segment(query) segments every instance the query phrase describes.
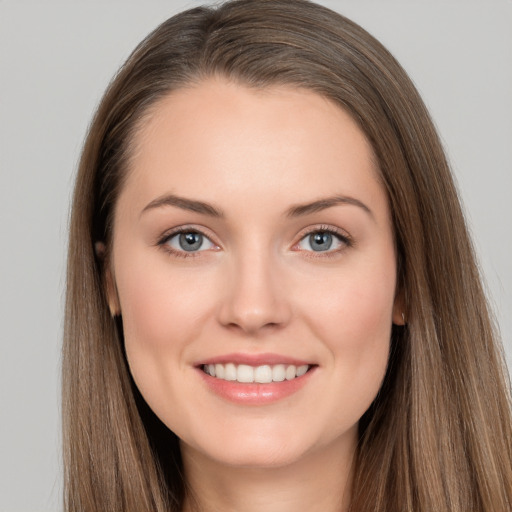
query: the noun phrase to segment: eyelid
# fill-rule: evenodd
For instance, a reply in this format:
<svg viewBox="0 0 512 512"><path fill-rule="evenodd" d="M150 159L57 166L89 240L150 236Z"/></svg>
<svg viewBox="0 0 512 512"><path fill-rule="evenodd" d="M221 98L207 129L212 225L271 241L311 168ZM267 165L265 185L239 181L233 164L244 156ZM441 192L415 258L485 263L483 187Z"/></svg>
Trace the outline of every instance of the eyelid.
<svg viewBox="0 0 512 512"><path fill-rule="evenodd" d="M197 224L184 224L186 225L181 225L168 229L157 237L155 244L163 243L174 235L181 233L186 233L193 232L198 233L206 237L212 241L216 245L221 246L214 240L215 236L208 228Z"/></svg>
<svg viewBox="0 0 512 512"><path fill-rule="evenodd" d="M335 226L323 224L308 227L301 231L297 240L290 249L306 253L308 257L325 257L334 256L354 245L354 241L349 233ZM195 257L200 255L200 253L212 250L210 249L199 251L180 251L170 247L167 243L171 238L181 233L198 233L205 237L215 246L213 250L221 250L222 246L215 239L215 237L210 234L210 230L204 227L193 224L194 225L183 225L172 228L160 235L154 244L160 246L169 253L183 257ZM343 243L344 247L335 250L317 251L311 251L299 249L300 242L306 237L317 232L330 233Z"/></svg>
<svg viewBox="0 0 512 512"><path fill-rule="evenodd" d="M201 226L193 225L182 225L168 230L157 238L155 244L171 254L181 257L195 257L204 252L211 250L220 250L220 245L215 241L213 236L210 234L209 230ZM175 236L182 233L197 233L208 239L214 247L209 249L198 251L189 251L191 252L177 250L170 246L167 242Z"/></svg>
<svg viewBox="0 0 512 512"><path fill-rule="evenodd" d="M302 252L307 253L308 257L327 257L335 255L354 245L354 242L351 236L345 231L335 226L329 225L318 225L316 226L311 226L302 231L299 235L298 241L292 246L292 250L296 250ZM334 250L318 251L310 251L299 248L299 244L308 236L314 233L319 233L317 232L329 233L339 239L344 245L344 247Z"/></svg>

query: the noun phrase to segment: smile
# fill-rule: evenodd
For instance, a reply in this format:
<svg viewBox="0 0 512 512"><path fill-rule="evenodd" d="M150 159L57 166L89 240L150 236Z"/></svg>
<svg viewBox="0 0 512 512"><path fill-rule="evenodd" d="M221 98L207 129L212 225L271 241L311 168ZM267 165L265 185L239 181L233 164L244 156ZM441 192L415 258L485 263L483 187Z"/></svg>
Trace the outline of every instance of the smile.
<svg viewBox="0 0 512 512"><path fill-rule="evenodd" d="M306 364L298 366L281 364L252 366L244 364L236 364L232 363L218 364L206 364L202 366L202 370L208 375L220 380L231 381L236 381L240 383L253 383L266 384L276 382L290 381L302 376L307 373L311 366Z"/></svg>

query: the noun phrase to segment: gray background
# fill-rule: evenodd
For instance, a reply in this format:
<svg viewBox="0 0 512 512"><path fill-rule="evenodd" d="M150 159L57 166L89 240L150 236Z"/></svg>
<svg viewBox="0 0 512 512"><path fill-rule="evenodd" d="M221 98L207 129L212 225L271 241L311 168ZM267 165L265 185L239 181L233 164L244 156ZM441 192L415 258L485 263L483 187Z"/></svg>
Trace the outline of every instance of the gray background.
<svg viewBox="0 0 512 512"><path fill-rule="evenodd" d="M94 109L111 76L133 48L154 26L181 9L203 3L195 1L47 1L0 0L0 217L2 242L0 254L0 512L60 510L61 485L59 395L59 373L67 219L72 181L85 131ZM411 0L407 1L333 0L320 2L349 16L379 38L403 64L423 95L444 140L458 183L496 314L500 322L510 365L512 361L512 198L512 2L508 0Z"/></svg>

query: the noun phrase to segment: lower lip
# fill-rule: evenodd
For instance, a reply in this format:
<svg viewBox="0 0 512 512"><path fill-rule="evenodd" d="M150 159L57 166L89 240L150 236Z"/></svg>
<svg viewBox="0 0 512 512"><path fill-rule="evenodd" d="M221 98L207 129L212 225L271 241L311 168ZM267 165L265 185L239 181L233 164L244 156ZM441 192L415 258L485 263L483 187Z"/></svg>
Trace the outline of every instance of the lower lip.
<svg viewBox="0 0 512 512"><path fill-rule="evenodd" d="M255 383L240 383L236 381L228 381L210 376L199 368L197 370L205 383L211 391L222 398L235 403L243 405L263 405L275 402L292 395L302 389L310 380L317 367L313 366L306 374L288 381L265 383L267 384Z"/></svg>

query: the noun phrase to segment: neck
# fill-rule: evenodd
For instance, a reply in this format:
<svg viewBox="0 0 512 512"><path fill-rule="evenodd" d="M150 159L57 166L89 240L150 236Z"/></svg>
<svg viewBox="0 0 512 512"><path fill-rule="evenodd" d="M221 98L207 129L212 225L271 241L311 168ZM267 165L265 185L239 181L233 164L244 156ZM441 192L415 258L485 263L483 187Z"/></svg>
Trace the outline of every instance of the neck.
<svg viewBox="0 0 512 512"><path fill-rule="evenodd" d="M215 511L232 512L293 512L299 510L308 510L308 512L342 512L348 510L349 505L353 458L355 442L347 445L346 439L337 446L328 446L303 456L300 460L278 467L242 467L225 465L209 458L203 454L182 443L182 452L187 483L190 491L183 512L211 512Z"/></svg>

